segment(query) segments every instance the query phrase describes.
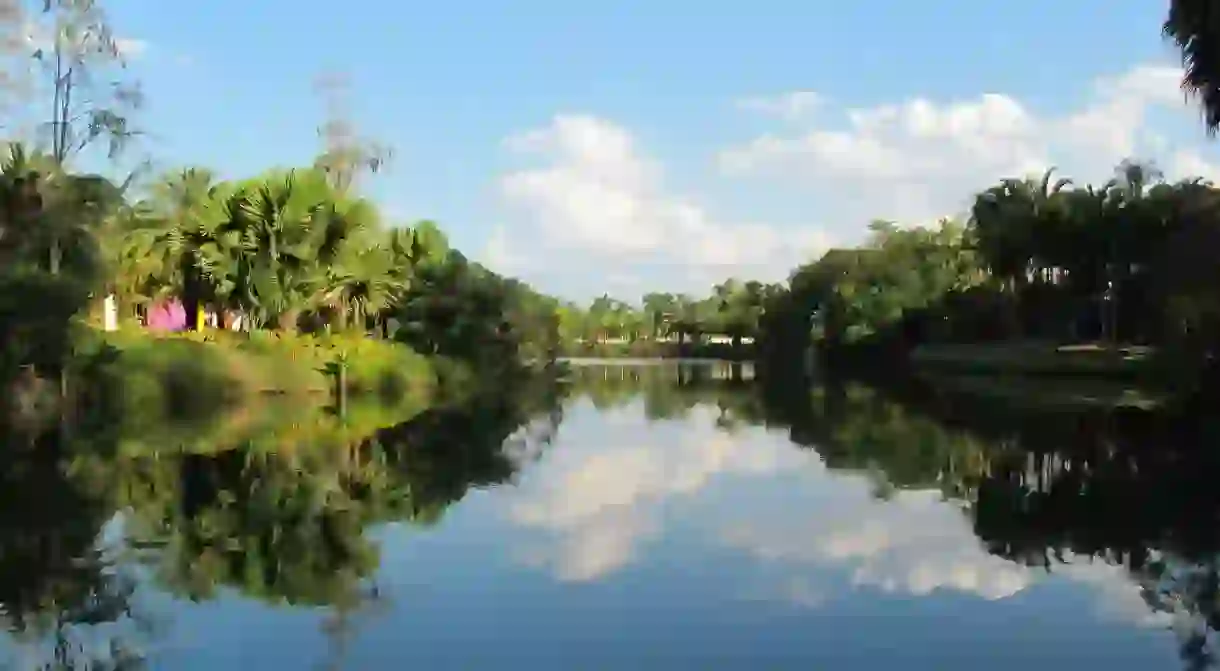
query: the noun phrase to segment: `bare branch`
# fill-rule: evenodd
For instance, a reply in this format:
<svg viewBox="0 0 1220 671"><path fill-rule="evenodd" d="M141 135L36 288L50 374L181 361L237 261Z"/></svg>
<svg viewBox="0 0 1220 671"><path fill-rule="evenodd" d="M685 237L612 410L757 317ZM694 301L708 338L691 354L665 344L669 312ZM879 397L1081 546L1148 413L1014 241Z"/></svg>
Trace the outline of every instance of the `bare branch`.
<svg viewBox="0 0 1220 671"><path fill-rule="evenodd" d="M393 157L392 147L373 140L361 138L346 112L344 104L350 84L348 76L342 73L325 73L315 78L315 88L323 96L326 113L325 122L317 129L323 143L323 153L315 160L315 166L326 172L333 186L340 191L347 191L353 187L361 172L379 173Z"/></svg>

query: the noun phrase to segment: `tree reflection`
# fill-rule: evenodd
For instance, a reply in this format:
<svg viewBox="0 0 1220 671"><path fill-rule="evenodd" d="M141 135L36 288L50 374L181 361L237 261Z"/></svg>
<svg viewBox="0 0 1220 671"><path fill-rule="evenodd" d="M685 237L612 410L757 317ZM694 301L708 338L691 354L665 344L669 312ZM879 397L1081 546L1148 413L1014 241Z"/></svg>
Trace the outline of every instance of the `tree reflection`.
<svg viewBox="0 0 1220 671"><path fill-rule="evenodd" d="M561 417L553 407L558 397L553 382L524 381L493 393L478 393L458 404L427 410L400 424L377 430L365 438L337 442L284 445L270 451L245 442L206 454L149 455L116 466L125 472L110 475L111 482L125 482L141 494L131 499L131 536L148 549L164 584L174 592L193 599L211 599L221 587L233 589L248 597L292 604L353 609L367 600L380 558L376 544L365 534L370 526L391 521L431 526L472 488L491 486L512 479L521 462L509 452L510 438L539 414L551 428L536 439L551 434Z"/></svg>
<svg viewBox="0 0 1220 671"><path fill-rule="evenodd" d="M983 546L995 556L1052 571L1074 558L1090 557L1122 568L1141 589L1150 612L1171 614L1179 626L1183 664L1194 670L1216 665L1210 639L1220 627L1220 487L1220 454L1214 451L1217 423L1143 410L988 401L952 387L909 381L881 385L825 379L814 385L752 380L748 367L677 364L640 367L574 366L561 383L544 377L516 380L379 429L384 416L353 407L345 420L322 412L285 415L284 424L212 423L226 428L200 438L198 424L183 429L195 438L179 438L177 428L100 425L22 434L0 457L0 608L11 633L46 668L136 668L142 645L156 633L147 613L141 615L129 559L151 568L159 585L186 599L210 599L223 590L266 601L328 608L326 624L337 658L354 629L385 607L388 596L375 584L380 552L369 528L386 522L432 525L471 490L509 482L551 442L563 418L563 405L578 400L604 408L639 403L652 421L680 418L701 406L724 432L757 425L786 431L794 443L817 452L828 468L868 475L881 498L901 489L934 490L959 503ZM98 536L114 520L122 521L125 554L103 549ZM86 645L86 632L105 630L111 638L105 646ZM158 436L171 450L132 439L132 432Z"/></svg>
<svg viewBox="0 0 1220 671"><path fill-rule="evenodd" d="M6 448L0 452L0 613L23 667L50 669L131 669L143 667L142 644L152 625L134 604L135 582L129 574L115 566L113 554L99 542L99 532L114 513L105 502L75 484L69 474L67 451L58 426L45 427L31 436L28 427L21 427L17 440L0 419L0 440Z"/></svg>
<svg viewBox="0 0 1220 671"><path fill-rule="evenodd" d="M1213 639L1220 630L1220 492L1220 452L1215 451L1220 425L1214 418L1093 403L1047 404L1046 397L1000 400L969 392L970 386L907 380L868 384L852 380L788 380L772 378L756 384L673 365L619 371L612 367L582 367L573 370L573 392L601 402L612 397L618 405L641 399L653 419L678 417L697 405L716 409L720 428L752 425L786 429L792 442L817 451L830 469L866 474L882 498L899 489L939 490L945 498L960 502L977 536L990 554L1053 572L1062 564L1087 558L1123 568L1139 588L1151 613L1169 614L1180 639L1180 655L1187 670L1218 667ZM1091 391L1056 394L1057 399L1103 398Z"/></svg>
<svg viewBox="0 0 1220 671"><path fill-rule="evenodd" d="M223 590L265 601L330 608L325 627L338 649L364 614L376 611L384 596L373 581L379 562L379 549L367 529L385 521L432 525L472 488L492 486L512 479L522 463L543 451L562 420L560 387L552 377L507 380L498 388L477 390L451 405L430 409L388 428L375 428L385 414L354 407L344 419L319 409L289 413L280 424L227 419L209 424L219 428L202 435L199 423L181 427L133 425L128 419L92 412L70 433L53 426L33 434L24 426L0 457L0 610L15 642L30 653L18 661L23 668L135 668L142 660L137 643L154 633L136 607L137 583L132 572L138 565L150 568L158 586L192 601L214 598ZM120 540L114 548L102 548L101 536L108 523ZM156 434L165 447L157 450L144 437ZM110 635L104 646L97 643L98 634Z"/></svg>
<svg viewBox="0 0 1220 671"><path fill-rule="evenodd" d="M1220 490L1213 486L1220 471L1220 455L1211 448L1210 423L1168 414L1118 407L1060 407L1042 404L1001 403L910 381L879 387L850 384L816 389L795 434L815 436L814 446L832 468L866 468L896 487L938 487L946 496L964 502L976 534L991 554L1051 571L1073 558L1088 557L1125 568L1152 611L1172 614L1178 620L1182 659L1187 669L1208 668L1215 663L1208 638L1220 623L1220 574L1216 573L1220 550Z"/></svg>

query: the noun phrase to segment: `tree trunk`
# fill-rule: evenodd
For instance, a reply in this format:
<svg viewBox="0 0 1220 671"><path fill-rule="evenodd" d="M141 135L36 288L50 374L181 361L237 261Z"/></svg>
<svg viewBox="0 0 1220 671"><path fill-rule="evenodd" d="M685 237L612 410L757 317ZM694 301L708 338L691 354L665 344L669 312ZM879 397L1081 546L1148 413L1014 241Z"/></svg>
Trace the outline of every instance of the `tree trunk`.
<svg viewBox="0 0 1220 671"><path fill-rule="evenodd" d="M194 283L187 283L184 287L182 298L186 330L191 331L197 331L200 329L199 318L200 299L198 293L192 285Z"/></svg>
<svg viewBox="0 0 1220 671"><path fill-rule="evenodd" d="M183 288L181 301L185 314L185 328L189 331L199 331L199 313L202 300L202 281L194 264L189 254L184 253L179 261L183 279Z"/></svg>
<svg viewBox="0 0 1220 671"><path fill-rule="evenodd" d="M1012 284L1012 297L1010 323L1009 328L1013 330L1008 336L1019 339L1025 337L1026 331L1024 308L1027 283L1024 271L1018 275L1013 277Z"/></svg>

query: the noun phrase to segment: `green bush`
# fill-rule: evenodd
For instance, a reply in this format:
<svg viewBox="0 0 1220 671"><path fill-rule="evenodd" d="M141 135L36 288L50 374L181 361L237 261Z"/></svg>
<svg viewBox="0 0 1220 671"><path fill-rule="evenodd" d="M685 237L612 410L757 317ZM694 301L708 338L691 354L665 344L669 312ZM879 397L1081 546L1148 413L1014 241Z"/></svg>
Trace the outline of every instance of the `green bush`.
<svg viewBox="0 0 1220 671"><path fill-rule="evenodd" d="M117 343L113 340L99 339L80 348L70 369L71 384L84 396L77 403L88 412L128 417L140 422L197 419L209 417L239 402L244 395L229 374L229 367L223 353L205 344L187 340L152 338L129 338Z"/></svg>
<svg viewBox="0 0 1220 671"><path fill-rule="evenodd" d="M0 274L0 332L3 336L0 348L0 377L6 378L23 365L33 365L40 369L57 368L70 352L73 334L73 317L88 300L88 289L79 281L69 276L55 277L41 272L12 268Z"/></svg>

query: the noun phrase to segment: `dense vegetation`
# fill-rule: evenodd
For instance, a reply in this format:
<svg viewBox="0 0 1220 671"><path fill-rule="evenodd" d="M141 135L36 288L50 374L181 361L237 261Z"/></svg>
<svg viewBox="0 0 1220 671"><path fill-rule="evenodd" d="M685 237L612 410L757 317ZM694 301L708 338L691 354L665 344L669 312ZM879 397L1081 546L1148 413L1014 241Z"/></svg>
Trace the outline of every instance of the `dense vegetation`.
<svg viewBox="0 0 1220 671"><path fill-rule="evenodd" d="M137 137L138 89L122 68L122 54L99 3L62 1L11 18L13 25L37 24L57 38L34 54L45 76L14 114L35 117L50 133L9 145L0 166L0 329L7 335L0 370L9 379L25 363L52 372L63 365L78 338L68 326L86 316L96 321L108 296L128 320L168 299L180 299L192 330L206 313L221 330L240 320L242 330L362 336L405 343L418 354L464 359L482 372L510 362L547 361L558 354L755 356L782 366L802 358L811 342L841 361L860 348L902 355L924 344L1030 341L1157 345L1197 362L1212 352L1220 309L1208 288L1216 275L1206 255L1217 191L1200 180L1164 183L1149 163L1125 162L1105 185L1075 186L1054 176L1006 179L977 195L968 220L919 229L878 221L861 248L835 250L794 270L785 285L728 279L702 297L651 291L634 304L604 294L586 305L554 299L466 259L431 221L408 224L383 221L375 204L360 193L362 176L380 170L391 157L388 148L361 138L343 117L332 112L319 129L322 145L314 164L227 180L198 165L119 180L75 168L101 151L117 156ZM1199 3L1175 2L1165 27L1190 65L1186 85L1206 96L1210 23ZM52 101L50 120L37 110Z"/></svg>
<svg viewBox="0 0 1220 671"><path fill-rule="evenodd" d="M257 333L268 332L291 343L282 361L262 362L268 371L302 359L310 368L293 381L257 381L259 391L319 386L308 374L335 360L382 361L384 375L365 376L365 386L403 385L411 375L426 373L419 359L456 360L481 376L496 376L530 363L551 361L558 348L555 301L466 259L432 221L406 224L385 221L374 203L360 194L360 177L380 170L390 155L383 146L358 138L346 120L334 115L319 128L323 146L313 164L224 180L207 168L187 165L154 177L138 171L121 180L84 171L77 166L99 164L103 151L120 158L136 138L137 90L123 68L122 53L99 3L64 0L5 17L16 27L39 26L49 38L33 56L46 70L46 79L11 114L37 116L43 104L54 103L47 136L13 137L0 152L0 334L0 382L24 384L75 369L92 368L118 351L147 348L147 339L98 335L106 305L117 305L120 331L136 324L136 318L169 304L181 304L187 331L207 330L211 347L157 347L168 376L197 377L222 346L242 351L243 361L229 360L228 371L248 371L251 356L282 352ZM401 343L400 354L380 354L364 339Z"/></svg>
<svg viewBox="0 0 1220 671"><path fill-rule="evenodd" d="M1198 178L1168 184L1148 165L1126 161L1116 169L1116 178L1102 185L1076 185L1047 171L1041 178L1007 179L975 196L968 222L943 221L938 228L901 228L889 223L874 223L872 236L861 248L835 250L793 272L787 291L774 296L764 316L764 357L779 360L794 356L812 341L833 359L861 351L904 357L920 345L1021 341L1159 346L1198 362L1212 355L1220 335L1215 287L1218 267L1206 251L1212 246L1220 191Z"/></svg>
<svg viewBox="0 0 1220 671"><path fill-rule="evenodd" d="M645 294L636 305L607 295L595 298L586 308L570 300L558 306L559 331L567 350L574 354L657 356L715 355L730 358L740 358L753 352L750 346L758 335L765 302L783 289L781 285L731 278L714 286L708 296L697 298L687 294L653 292Z"/></svg>
<svg viewBox="0 0 1220 671"><path fill-rule="evenodd" d="M1185 71L1182 84L1184 90L1198 98L1202 108L1205 125L1209 134L1214 134L1220 127L1220 20L1217 20L1216 8L1210 0L1171 0L1169 13L1163 25L1163 32L1180 51Z"/></svg>
<svg viewBox="0 0 1220 671"><path fill-rule="evenodd" d="M734 344L756 339L758 356L771 370L790 370L814 343L830 362L874 360L877 353L889 355L887 362L907 361L915 350L919 361L986 363L985 367L1047 372L1085 371L1126 374L1147 352L1159 352L1177 387L1190 388L1220 346L1220 308L1214 288L1220 273L1208 250L1217 243L1215 222L1220 221L1220 191L1198 177L1167 184L1151 163L1129 160L1116 167L1115 178L1103 184L1077 185L1048 171L1037 177L1010 177L976 195L968 217L927 228L875 221L863 246L832 251L793 270L785 286L727 281L705 299L649 293L637 309L606 295L583 311L568 304L560 314L568 342L617 342L617 349L584 345L582 350L603 353L632 352L620 342L700 339L704 333L730 335ZM1220 15L1209 0L1173 0L1162 31L1180 51L1185 69L1183 88L1198 97L1208 133L1214 133L1220 121ZM1008 350L970 351L960 347L934 352L927 345L962 344L1017 344ZM1074 357L1062 356L1064 343L1104 346L1074 349ZM674 350L637 347L634 352L667 353Z"/></svg>

